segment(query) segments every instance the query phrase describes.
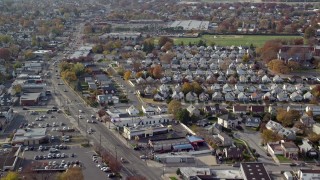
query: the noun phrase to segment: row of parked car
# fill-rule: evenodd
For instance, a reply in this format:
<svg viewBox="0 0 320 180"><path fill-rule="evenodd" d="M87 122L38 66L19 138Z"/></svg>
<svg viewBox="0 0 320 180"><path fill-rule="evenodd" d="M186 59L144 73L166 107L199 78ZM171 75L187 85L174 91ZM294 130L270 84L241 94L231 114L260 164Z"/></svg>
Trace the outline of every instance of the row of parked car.
<svg viewBox="0 0 320 180"><path fill-rule="evenodd" d="M78 161L68 161L62 160L61 163L59 163L55 161L49 161L47 166L46 166L43 168L47 170L52 169L65 169L73 167L82 167L82 166L81 162L77 160Z"/></svg>
<svg viewBox="0 0 320 180"><path fill-rule="evenodd" d="M36 155L34 158L34 160L40 160L51 159L66 158L68 157L68 155L64 153L48 153L48 155ZM72 153L71 155L70 153L70 157L74 157L76 156Z"/></svg>
<svg viewBox="0 0 320 180"><path fill-rule="evenodd" d="M107 176L110 178L112 178L116 176L116 174L111 172L110 166L109 168L108 165L104 163L99 163L98 159L98 157L95 153L93 156L92 154L92 160L97 163L98 163L96 166L98 168L102 171L108 173Z"/></svg>
<svg viewBox="0 0 320 180"><path fill-rule="evenodd" d="M44 151L49 150L51 152L55 152L61 150L68 149L68 146L66 145L60 144L60 145L44 146L41 145L37 148L36 148L33 146L26 146L24 147L24 151L30 151L28 150L33 151L33 150Z"/></svg>

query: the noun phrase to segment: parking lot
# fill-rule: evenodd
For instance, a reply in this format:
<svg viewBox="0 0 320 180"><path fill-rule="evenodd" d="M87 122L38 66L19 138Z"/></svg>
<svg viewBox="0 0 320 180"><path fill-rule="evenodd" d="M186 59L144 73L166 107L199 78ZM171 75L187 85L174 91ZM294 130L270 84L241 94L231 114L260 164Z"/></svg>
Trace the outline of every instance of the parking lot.
<svg viewBox="0 0 320 180"><path fill-rule="evenodd" d="M49 108L30 108L27 110L17 110L16 112L16 116L19 121L15 125L11 127L9 126L6 131L11 132L15 129L20 128L47 128L48 135L49 134L53 136L59 136L68 133L72 132L76 129L74 127L63 113L60 113L56 111L51 111L50 113L46 113Z"/></svg>
<svg viewBox="0 0 320 180"><path fill-rule="evenodd" d="M25 159L22 165L23 170L24 169L33 164L37 164L37 168L47 169L49 170L55 168L63 168L67 165L69 167L77 166L82 168L84 176L84 179L106 179L109 173L110 172L105 172L98 168L98 164L100 164L101 160L96 162L93 161L92 155L95 154L90 148L84 148L78 145L68 146L67 145L67 149L58 149L58 151L50 153L50 146L45 150L40 151L38 146L31 150L23 151L22 155ZM47 159L49 155L50 159ZM54 154L55 157L51 156ZM41 155L41 159L39 158Z"/></svg>

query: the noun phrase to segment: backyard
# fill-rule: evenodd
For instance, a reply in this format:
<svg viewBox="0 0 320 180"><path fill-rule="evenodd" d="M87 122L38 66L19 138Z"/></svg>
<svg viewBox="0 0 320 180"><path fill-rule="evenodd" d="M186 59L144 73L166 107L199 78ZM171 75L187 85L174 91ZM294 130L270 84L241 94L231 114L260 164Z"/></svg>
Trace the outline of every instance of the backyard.
<svg viewBox="0 0 320 180"><path fill-rule="evenodd" d="M291 160L287 158L282 155L276 155L276 156L280 163L290 163L291 161Z"/></svg>
<svg viewBox="0 0 320 180"><path fill-rule="evenodd" d="M252 44L257 47L261 47L266 41L274 39L288 39L303 38L300 36L277 36L257 35L203 35L203 36L195 38L174 38L174 43L177 44L181 44L182 41L186 46L190 43L195 44L199 42L201 40L207 44L208 45L213 44L223 46L233 46L231 45L238 46L249 46Z"/></svg>

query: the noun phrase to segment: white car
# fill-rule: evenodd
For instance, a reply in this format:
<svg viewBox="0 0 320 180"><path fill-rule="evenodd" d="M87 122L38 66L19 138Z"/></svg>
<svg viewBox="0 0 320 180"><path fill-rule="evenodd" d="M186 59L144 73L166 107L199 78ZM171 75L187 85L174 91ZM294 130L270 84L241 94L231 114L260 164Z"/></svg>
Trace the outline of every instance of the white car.
<svg viewBox="0 0 320 180"><path fill-rule="evenodd" d="M83 118L80 114L79 117L79 119L82 119ZM80 110L79 109L79 111L80 111Z"/></svg>
<svg viewBox="0 0 320 180"><path fill-rule="evenodd" d="M83 111L81 110L78 111L81 113L83 113Z"/></svg>

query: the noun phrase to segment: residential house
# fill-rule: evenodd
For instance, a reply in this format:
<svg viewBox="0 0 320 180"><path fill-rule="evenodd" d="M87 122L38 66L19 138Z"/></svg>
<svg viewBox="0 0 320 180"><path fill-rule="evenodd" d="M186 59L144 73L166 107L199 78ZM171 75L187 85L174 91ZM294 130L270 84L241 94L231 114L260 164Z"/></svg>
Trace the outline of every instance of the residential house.
<svg viewBox="0 0 320 180"><path fill-rule="evenodd" d="M218 134L218 138L219 138L221 142L221 146L231 146L233 143L233 141L231 137L226 134L222 132Z"/></svg>
<svg viewBox="0 0 320 180"><path fill-rule="evenodd" d="M305 126L309 128L311 128L313 125L314 124L316 123L313 118L314 117L309 116L309 115L305 113L301 116L300 121L304 126Z"/></svg>
<svg viewBox="0 0 320 180"><path fill-rule="evenodd" d="M264 83L270 83L271 81L271 79L266 75L265 75L261 78L261 82Z"/></svg>
<svg viewBox="0 0 320 180"><path fill-rule="evenodd" d="M225 101L232 102L236 100L234 93L230 92L226 93L225 94L225 98L224 96Z"/></svg>
<svg viewBox="0 0 320 180"><path fill-rule="evenodd" d="M270 119L266 125L266 128L269 130L274 131L272 132L277 132L281 130L283 127L281 124L271 120Z"/></svg>
<svg viewBox="0 0 320 180"><path fill-rule="evenodd" d="M311 144L310 145L309 140L305 139L304 140L303 138L302 143L303 144L299 145L299 149L300 151L299 152L304 155L306 155L308 151L312 150L313 148Z"/></svg>
<svg viewBox="0 0 320 180"><path fill-rule="evenodd" d="M192 102L193 102L197 100L198 99L196 94L193 92L189 92L188 94L187 92L185 99L187 100L185 101Z"/></svg>
<svg viewBox="0 0 320 180"><path fill-rule="evenodd" d="M305 112L311 111L315 117L315 115L320 115L320 106L307 106L305 111L307 111Z"/></svg>
<svg viewBox="0 0 320 180"><path fill-rule="evenodd" d="M144 114L151 115L155 115L156 112L154 108L148 105L142 105L142 110Z"/></svg>
<svg viewBox="0 0 320 180"><path fill-rule="evenodd" d="M199 96L199 101L203 102L207 102L209 99L209 94L202 92Z"/></svg>
<svg viewBox="0 0 320 180"><path fill-rule="evenodd" d="M218 101L219 102L224 100L224 98L221 92L214 92L214 94L212 96L212 100L214 101Z"/></svg>
<svg viewBox="0 0 320 180"><path fill-rule="evenodd" d="M250 106L249 109L253 114L263 114L265 111L265 106L253 105L254 106Z"/></svg>
<svg viewBox="0 0 320 180"><path fill-rule="evenodd" d="M288 140L294 140L296 139L296 135L295 131L291 130L293 129L285 128L283 128L278 131L278 135L279 135L285 139Z"/></svg>
<svg viewBox="0 0 320 180"><path fill-rule="evenodd" d="M277 143L273 142L274 143L267 143L267 152L271 154L272 155L283 155L283 148L281 147L281 143Z"/></svg>
<svg viewBox="0 0 320 180"><path fill-rule="evenodd" d="M195 116L199 116L200 114L199 108L198 110L195 106L191 105L189 105L187 109L188 113L189 111L190 116L194 115Z"/></svg>
<svg viewBox="0 0 320 180"><path fill-rule="evenodd" d="M233 113L238 114L246 114L247 110L247 106L239 105L234 105L233 108Z"/></svg>
<svg viewBox="0 0 320 180"><path fill-rule="evenodd" d="M238 101L244 102L248 102L250 99L244 92L240 92L237 97Z"/></svg>
<svg viewBox="0 0 320 180"><path fill-rule="evenodd" d="M232 88L230 84L225 84L222 89L224 93L232 92Z"/></svg>
<svg viewBox="0 0 320 180"><path fill-rule="evenodd" d="M319 135L320 135L320 124L319 123L315 123L314 125L313 123L312 130L313 132Z"/></svg>
<svg viewBox="0 0 320 180"><path fill-rule="evenodd" d="M280 144L282 145L281 146L282 148L284 153L283 155L288 158L295 159L299 158L298 157L299 149L294 142L284 142Z"/></svg>
<svg viewBox="0 0 320 180"><path fill-rule="evenodd" d="M172 99L179 100L183 99L184 97L184 96L183 92L180 92L174 91L172 95Z"/></svg>
<svg viewBox="0 0 320 180"><path fill-rule="evenodd" d="M238 147L230 147L228 148L224 148L223 151L226 159L230 159L241 160L243 157L243 149Z"/></svg>
<svg viewBox="0 0 320 180"><path fill-rule="evenodd" d="M296 92L292 92L294 93L290 94L290 99L295 102L299 102L303 100L303 96L300 94Z"/></svg>
<svg viewBox="0 0 320 180"><path fill-rule="evenodd" d="M285 93L287 92L279 92L281 93L277 93L276 98L277 96L277 100L281 102L288 101L289 99L287 94Z"/></svg>
<svg viewBox="0 0 320 180"><path fill-rule="evenodd" d="M246 127L252 127L256 128L260 126L261 121L259 117L249 117L251 116L247 117L245 124Z"/></svg>
<svg viewBox="0 0 320 180"><path fill-rule="evenodd" d="M312 100L314 96L308 91L309 92L307 92L303 95L303 99L307 101L308 101Z"/></svg>
<svg viewBox="0 0 320 180"><path fill-rule="evenodd" d="M219 117L218 118L218 124L219 124L224 127L227 128L236 128L234 127L238 126L239 122L241 122L241 118L233 116L233 115L228 113L228 114L223 115Z"/></svg>
<svg viewBox="0 0 320 180"><path fill-rule="evenodd" d="M316 179L320 179L320 170L316 169L300 169L297 174L298 174L298 180L307 180Z"/></svg>
<svg viewBox="0 0 320 180"><path fill-rule="evenodd" d="M282 83L283 81L283 79L278 75L277 75L273 77L272 81L275 83Z"/></svg>
<svg viewBox="0 0 320 180"><path fill-rule="evenodd" d="M139 114L139 110L134 107L136 106L132 105L130 107L126 109L126 110L130 116L137 116Z"/></svg>
<svg viewBox="0 0 320 180"><path fill-rule="evenodd" d="M168 107L165 105L161 106L158 106L157 111L159 114L163 114L168 112Z"/></svg>

